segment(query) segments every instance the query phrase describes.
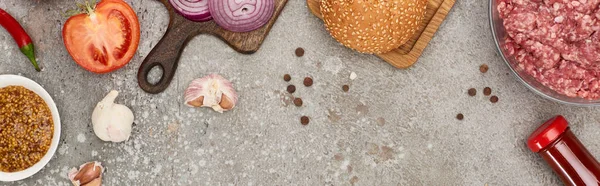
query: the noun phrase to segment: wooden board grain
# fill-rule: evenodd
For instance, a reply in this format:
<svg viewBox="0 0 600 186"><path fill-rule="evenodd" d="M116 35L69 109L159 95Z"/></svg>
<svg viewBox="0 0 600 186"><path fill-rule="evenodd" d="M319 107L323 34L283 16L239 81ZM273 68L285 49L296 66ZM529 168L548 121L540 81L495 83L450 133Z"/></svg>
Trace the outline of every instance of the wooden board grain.
<svg viewBox="0 0 600 186"><path fill-rule="evenodd" d="M181 53L186 45L191 39L200 34L210 34L216 36L225 42L236 51L246 54L251 54L256 52L260 47L288 0L275 0L275 11L273 16L266 25L256 30L249 32L239 33L228 31L217 25L214 21L202 22L196 22L190 21L175 12L173 8L168 2L168 0L159 0L167 9L170 18L166 33L146 57L139 69L138 74L138 84L145 92L156 94L165 90L169 85L174 76ZM150 83L147 77L151 69L158 66L164 71L159 81L155 84Z"/></svg>
<svg viewBox="0 0 600 186"><path fill-rule="evenodd" d="M392 51L384 54L376 54L376 55L397 68L407 68L413 65L418 59L436 32L448 13L454 5L455 0L428 0L427 8L425 17L418 30L407 43ZM322 16L320 10L320 0L307 0L307 4L311 12L322 20Z"/></svg>

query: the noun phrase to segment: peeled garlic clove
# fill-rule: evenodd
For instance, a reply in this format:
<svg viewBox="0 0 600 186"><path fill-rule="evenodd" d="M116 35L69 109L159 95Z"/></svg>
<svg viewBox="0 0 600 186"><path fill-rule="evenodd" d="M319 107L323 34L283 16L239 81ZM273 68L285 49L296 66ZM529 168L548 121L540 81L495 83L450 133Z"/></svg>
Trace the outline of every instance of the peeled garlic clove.
<svg viewBox="0 0 600 186"><path fill-rule="evenodd" d="M234 89L231 82L219 75L215 74L210 74L210 75L192 81L189 86L186 90L184 95L185 99L185 104L191 107L210 107L219 112L228 111L234 108L237 102L238 98L237 94Z"/></svg>
<svg viewBox="0 0 600 186"><path fill-rule="evenodd" d="M100 139L104 141L121 142L128 140L131 134L133 121L134 121L134 116L131 110L127 107L123 105L114 103L114 101L118 95L118 92L113 90L101 101L97 105L92 114L92 121L94 132Z"/></svg>
<svg viewBox="0 0 600 186"><path fill-rule="evenodd" d="M100 162L95 161L93 162L89 162L84 164L79 167L79 169L74 168L70 170L68 174L68 178L70 179L74 186L100 186L101 184L102 174L104 170Z"/></svg>

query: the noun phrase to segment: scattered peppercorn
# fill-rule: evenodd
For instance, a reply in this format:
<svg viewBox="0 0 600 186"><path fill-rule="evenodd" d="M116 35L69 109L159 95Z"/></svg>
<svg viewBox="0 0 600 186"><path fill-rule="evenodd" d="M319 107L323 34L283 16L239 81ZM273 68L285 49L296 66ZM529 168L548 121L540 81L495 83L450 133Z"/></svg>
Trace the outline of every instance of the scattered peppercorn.
<svg viewBox="0 0 600 186"><path fill-rule="evenodd" d="M291 80L291 76L289 74L285 74L284 77L284 81L289 82Z"/></svg>
<svg viewBox="0 0 600 186"><path fill-rule="evenodd" d="M300 98L295 98L293 101L294 104L299 107L303 105L303 100Z"/></svg>
<svg viewBox="0 0 600 186"><path fill-rule="evenodd" d="M490 99L491 102L493 103L497 103L499 100L500 99L496 96L492 96Z"/></svg>
<svg viewBox="0 0 600 186"><path fill-rule="evenodd" d="M477 91L475 88L470 88L468 91L468 95L471 96L475 96Z"/></svg>
<svg viewBox="0 0 600 186"><path fill-rule="evenodd" d="M309 123L309 118L306 116L302 116L301 119L301 124L304 125L308 125Z"/></svg>
<svg viewBox="0 0 600 186"><path fill-rule="evenodd" d="M491 95L492 91L490 87L485 87L483 91L485 96L487 96Z"/></svg>
<svg viewBox="0 0 600 186"><path fill-rule="evenodd" d="M344 92L348 92L349 90L349 86L348 85L344 85L343 84L342 89Z"/></svg>
<svg viewBox="0 0 600 186"><path fill-rule="evenodd" d="M304 80L303 84L307 87L309 87L313 85L313 81L312 78L308 77L307 76Z"/></svg>
<svg viewBox="0 0 600 186"><path fill-rule="evenodd" d="M461 120L465 119L464 118L464 115L460 113L458 115L457 113L456 119Z"/></svg>
<svg viewBox="0 0 600 186"><path fill-rule="evenodd" d="M296 49L295 52L296 56L298 57L302 57L303 56L305 52L303 48L300 47Z"/></svg>
<svg viewBox="0 0 600 186"><path fill-rule="evenodd" d="M480 67L480 72L482 73L486 73L489 69L488 65L486 64L482 64Z"/></svg>
<svg viewBox="0 0 600 186"><path fill-rule="evenodd" d="M294 93L296 91L296 87L294 85L290 85L287 87L287 91L290 93Z"/></svg>

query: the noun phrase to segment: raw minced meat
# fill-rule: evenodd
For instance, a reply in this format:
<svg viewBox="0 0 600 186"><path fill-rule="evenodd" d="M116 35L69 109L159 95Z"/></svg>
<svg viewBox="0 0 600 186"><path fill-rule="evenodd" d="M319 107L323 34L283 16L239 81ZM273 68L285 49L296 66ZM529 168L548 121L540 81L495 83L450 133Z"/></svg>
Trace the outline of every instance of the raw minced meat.
<svg viewBox="0 0 600 186"><path fill-rule="evenodd" d="M600 11L599 6L600 0L499 0L498 9L500 17L503 21L507 36L504 46L508 54L515 57L519 68L532 76L544 85L562 94L572 97L579 97L587 99L600 99L600 31Z"/></svg>

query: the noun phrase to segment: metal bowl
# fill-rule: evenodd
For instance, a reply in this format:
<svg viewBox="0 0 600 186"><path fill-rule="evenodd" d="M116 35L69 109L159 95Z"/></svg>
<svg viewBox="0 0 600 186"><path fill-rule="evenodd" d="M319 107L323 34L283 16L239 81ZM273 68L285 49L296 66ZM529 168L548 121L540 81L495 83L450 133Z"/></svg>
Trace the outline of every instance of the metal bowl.
<svg viewBox="0 0 600 186"><path fill-rule="evenodd" d="M559 93L543 85L534 78L522 70L517 67L517 63L514 56L510 56L506 55L506 51L504 46L505 42L506 34L502 19L499 16L497 8L497 0L490 0L489 9L490 26L497 50L504 61L508 66L516 77L522 83L532 91L541 96L547 99L560 103L581 106L600 106L600 100L591 100L575 97L570 97Z"/></svg>

